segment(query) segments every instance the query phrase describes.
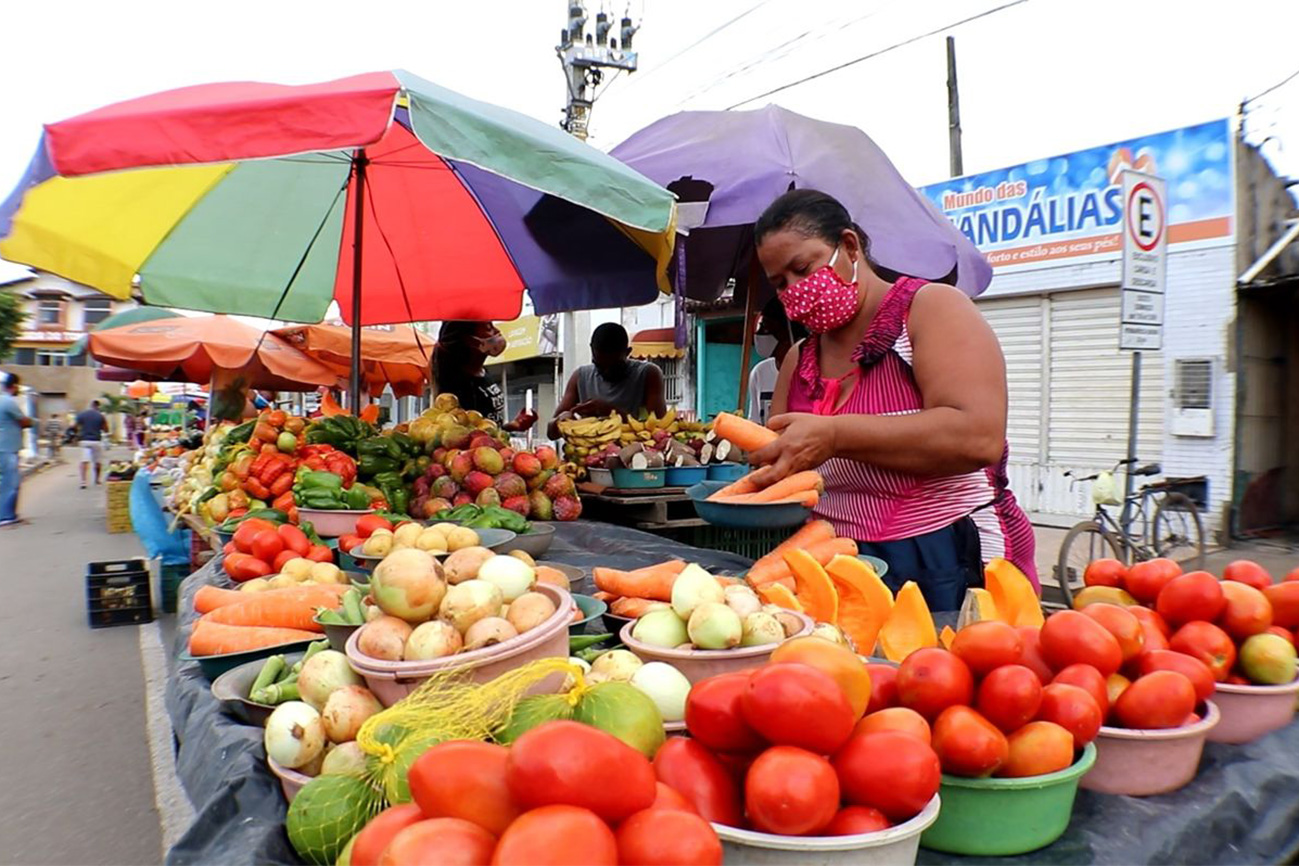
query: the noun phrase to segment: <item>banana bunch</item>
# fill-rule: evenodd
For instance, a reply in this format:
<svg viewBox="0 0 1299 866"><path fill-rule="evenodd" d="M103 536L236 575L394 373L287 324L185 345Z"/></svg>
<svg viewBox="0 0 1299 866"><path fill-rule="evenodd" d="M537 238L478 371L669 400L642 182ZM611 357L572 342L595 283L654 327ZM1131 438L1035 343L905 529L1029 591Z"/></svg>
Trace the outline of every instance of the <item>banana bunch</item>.
<svg viewBox="0 0 1299 866"><path fill-rule="evenodd" d="M574 462L578 462L592 452L601 450L610 443L617 443L623 429L621 416L615 412L605 417L576 419L560 421L558 427L565 441L564 452L567 459Z"/></svg>
<svg viewBox="0 0 1299 866"><path fill-rule="evenodd" d="M703 426L690 422L677 421L677 410L673 408L668 410L661 418L650 412L644 419L629 416L623 425L618 440L624 445L640 442L652 442L670 438L690 426Z"/></svg>

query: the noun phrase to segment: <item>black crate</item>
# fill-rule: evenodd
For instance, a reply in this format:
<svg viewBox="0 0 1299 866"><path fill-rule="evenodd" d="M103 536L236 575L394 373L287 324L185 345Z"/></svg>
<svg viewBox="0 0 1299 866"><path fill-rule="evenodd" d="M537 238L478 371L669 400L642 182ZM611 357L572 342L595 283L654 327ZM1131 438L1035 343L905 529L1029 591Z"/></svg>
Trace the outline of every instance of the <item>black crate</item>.
<svg viewBox="0 0 1299 866"><path fill-rule="evenodd" d="M114 625L147 623L154 620L148 570L143 559L121 561L93 562L88 565L86 577L86 590L88 623L91 628L109 627Z"/></svg>

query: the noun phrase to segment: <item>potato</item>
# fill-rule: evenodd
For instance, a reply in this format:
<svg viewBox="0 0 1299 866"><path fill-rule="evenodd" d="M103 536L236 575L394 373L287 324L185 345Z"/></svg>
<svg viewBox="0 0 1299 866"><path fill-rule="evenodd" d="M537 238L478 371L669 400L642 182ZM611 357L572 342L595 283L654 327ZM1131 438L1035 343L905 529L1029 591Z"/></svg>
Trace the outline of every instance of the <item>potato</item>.
<svg viewBox="0 0 1299 866"><path fill-rule="evenodd" d="M478 546L470 546L453 552L448 556L443 564L444 574L448 583L453 585L477 578L480 569L483 563L490 559L495 555L491 550Z"/></svg>
<svg viewBox="0 0 1299 866"><path fill-rule="evenodd" d="M260 577L241 583L238 587L240 591L247 592L260 592L270 589L269 579Z"/></svg>
<svg viewBox="0 0 1299 866"><path fill-rule="evenodd" d="M455 524L445 522L441 522L428 528L439 533L444 537L449 536L450 532L460 527Z"/></svg>
<svg viewBox="0 0 1299 866"><path fill-rule="evenodd" d="M457 526L448 533L447 540L447 549L453 552L470 547L478 546L480 541L477 533L470 528Z"/></svg>
<svg viewBox="0 0 1299 866"><path fill-rule="evenodd" d="M431 553L443 553L447 551L447 537L433 528L427 528L422 531L415 543L415 548Z"/></svg>
<svg viewBox="0 0 1299 866"><path fill-rule="evenodd" d="M417 523L406 523L396 529L394 533L394 547L416 547L418 538L422 535L424 527Z"/></svg>
<svg viewBox="0 0 1299 866"><path fill-rule="evenodd" d="M290 588L298 584L297 582L290 574L282 573L269 578L267 584L267 589L279 589Z"/></svg>
<svg viewBox="0 0 1299 866"><path fill-rule="evenodd" d="M309 578L312 582L323 584L342 584L348 582L341 569L332 563L322 562L313 563Z"/></svg>
<svg viewBox="0 0 1299 866"><path fill-rule="evenodd" d="M387 556L394 548L394 534L386 530L377 530L363 542L362 551L363 555L370 556Z"/></svg>
<svg viewBox="0 0 1299 866"><path fill-rule="evenodd" d="M281 573L297 579L305 578L310 573L312 568L316 563L305 558L297 557L287 561L281 569Z"/></svg>
<svg viewBox="0 0 1299 866"><path fill-rule="evenodd" d="M536 565L535 559L528 553L522 550L512 550L506 555L519 559L535 569Z"/></svg>

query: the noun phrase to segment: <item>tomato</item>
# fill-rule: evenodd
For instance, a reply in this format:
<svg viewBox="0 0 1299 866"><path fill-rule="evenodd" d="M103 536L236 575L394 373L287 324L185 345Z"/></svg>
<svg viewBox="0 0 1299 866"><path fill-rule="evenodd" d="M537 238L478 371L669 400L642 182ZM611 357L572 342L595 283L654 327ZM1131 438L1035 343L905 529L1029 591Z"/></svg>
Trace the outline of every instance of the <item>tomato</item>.
<svg viewBox="0 0 1299 866"><path fill-rule="evenodd" d="M1239 674L1232 672L1224 682L1234 685L1252 685L1251 681L1245 677Z"/></svg>
<svg viewBox="0 0 1299 866"><path fill-rule="evenodd" d="M998 667L1017 663L1023 651L1023 639L1014 627L1006 623L994 620L986 620L969 624L958 631L950 648L951 652L965 662L975 677L982 677Z"/></svg>
<svg viewBox="0 0 1299 866"><path fill-rule="evenodd" d="M806 750L791 746L772 746L757 758L749 769L745 785L745 807L751 824L757 831L785 835L815 835L830 823L838 809L840 800L840 784L834 768L825 758Z"/></svg>
<svg viewBox="0 0 1299 866"><path fill-rule="evenodd" d="M1273 609L1264 592L1245 583L1233 581L1224 581L1221 586L1225 604L1216 622L1234 639L1240 642L1250 636L1267 631L1272 625Z"/></svg>
<svg viewBox="0 0 1299 866"><path fill-rule="evenodd" d="M348 534L339 537L338 542L338 550L345 552L349 554L357 548L363 546L364 540L358 535L352 534Z"/></svg>
<svg viewBox="0 0 1299 866"><path fill-rule="evenodd" d="M283 542L285 548L293 551L300 556L305 556L312 546L306 534L299 528L291 524L285 524L278 527L277 532Z"/></svg>
<svg viewBox="0 0 1299 866"><path fill-rule="evenodd" d="M526 732L510 745L505 775L510 794L516 803L525 808L558 804L587 808L605 820L615 822L650 806L656 797L654 769L644 755L610 734L582 723L562 720L548 722Z"/></svg>
<svg viewBox="0 0 1299 866"><path fill-rule="evenodd" d="M1273 624L1292 629L1299 627L1299 581L1287 581L1282 583L1272 585L1263 590L1265 595L1272 605L1273 611Z"/></svg>
<svg viewBox="0 0 1299 866"><path fill-rule="evenodd" d="M1296 567L1287 573L1283 581L1299 581L1299 567Z"/></svg>
<svg viewBox="0 0 1299 866"><path fill-rule="evenodd" d="M770 659L772 663L801 663L820 670L830 676L843 691L852 709L854 721L864 714L871 700L872 681L865 665L856 654L847 648L816 637L808 636L787 641L772 652Z"/></svg>
<svg viewBox="0 0 1299 866"><path fill-rule="evenodd" d="M492 866L572 866L577 863L586 866L616 866L619 862L617 841L609 827L598 815L587 809L565 805L550 805L528 811L515 820L500 838L491 862Z"/></svg>
<svg viewBox="0 0 1299 866"><path fill-rule="evenodd" d="M933 731L933 749L938 754L943 772L966 777L985 777L996 771L1007 758L1008 748L1006 737L999 729L976 711L966 706L953 706L944 710L935 721Z"/></svg>
<svg viewBox="0 0 1299 866"><path fill-rule="evenodd" d="M462 740L444 742L429 748L412 763L408 772L409 787L414 800L428 818L451 817L470 821L498 836L523 811L513 800L506 782L506 767L510 752L506 747L483 742Z"/></svg>
<svg viewBox="0 0 1299 866"><path fill-rule="evenodd" d="M1086 691L1076 686L1060 683L1054 683L1044 688L1042 704L1039 710L1038 719L1053 722L1068 730L1073 737L1076 748L1081 748L1095 738L1103 722L1104 716L1095 699Z"/></svg>
<svg viewBox="0 0 1299 866"><path fill-rule="evenodd" d="M782 663L766 665L752 674L740 702L741 713L748 725L773 744L796 746L820 754L831 754L844 744L851 734L856 718L844 692L829 674L805 664Z"/></svg>
<svg viewBox="0 0 1299 866"><path fill-rule="evenodd" d="M1057 724L1047 721L1034 721L1008 736L1008 757L996 774L1002 777L1026 777L1043 775L1060 771L1072 765L1074 758L1074 739L1069 731Z"/></svg>
<svg viewBox="0 0 1299 866"><path fill-rule="evenodd" d="M876 663L869 663L864 666L871 680L871 691L869 703L865 711L867 715L885 708L898 705L896 680L898 669L895 665Z"/></svg>
<svg viewBox="0 0 1299 866"><path fill-rule="evenodd" d="M248 518L238 525L232 539L238 550L244 553L251 553L253 540L260 533L264 531L275 531L275 525L265 520L258 518Z"/></svg>
<svg viewBox="0 0 1299 866"><path fill-rule="evenodd" d="M1197 701L1195 687L1190 679L1183 674L1173 670L1156 670L1139 678L1128 687L1120 697L1115 708L1118 720L1126 727L1134 729L1162 729L1180 727L1195 708Z"/></svg>
<svg viewBox="0 0 1299 866"><path fill-rule="evenodd" d="M1291 642L1294 646L1296 642L1296 635L1281 627L1277 626L1267 628L1266 633L1275 634L1284 638Z"/></svg>
<svg viewBox="0 0 1299 866"><path fill-rule="evenodd" d="M974 683L969 667L958 657L946 650L932 647L913 651L899 666L897 685L899 701L902 705L915 710L927 719L933 720L947 707L959 704L968 705L973 701Z"/></svg>
<svg viewBox="0 0 1299 866"><path fill-rule="evenodd" d="M1182 573L1181 567L1174 561L1164 558L1157 558L1137 563L1129 567L1125 581L1126 590L1141 603L1154 603L1163 587L1175 577Z"/></svg>
<svg viewBox="0 0 1299 866"><path fill-rule="evenodd" d="M1230 672L1236 660L1236 648L1229 635L1219 627L1207 622L1198 621L1186 624L1173 635L1169 643L1170 649L1190 656L1199 660L1209 667L1216 681L1222 682Z"/></svg>
<svg viewBox="0 0 1299 866"><path fill-rule="evenodd" d="M271 571L276 574L281 573L288 562L299 557L294 550L287 549L282 551L276 556L271 564Z"/></svg>
<svg viewBox="0 0 1299 866"><path fill-rule="evenodd" d="M846 803L877 808L894 822L909 820L921 811L938 791L941 783L941 766L938 756L930 746L910 734L896 731L882 731L853 737L832 759Z"/></svg>
<svg viewBox="0 0 1299 866"><path fill-rule="evenodd" d="M222 550L223 554L228 555L232 553L240 552L234 542L230 541L223 545Z"/></svg>
<svg viewBox="0 0 1299 866"><path fill-rule="evenodd" d="M823 831L823 835L834 836L856 835L880 831L893 826L886 816L876 808L861 806L848 806L839 810L830 823Z"/></svg>
<svg viewBox="0 0 1299 866"><path fill-rule="evenodd" d="M1124 588L1128 568L1118 560L1110 558L1104 558L1090 562L1084 572L1083 581L1086 586L1102 586Z"/></svg>
<svg viewBox="0 0 1299 866"><path fill-rule="evenodd" d="M454 818L436 818L415 822L397 832L380 856L379 866L407 866L419 863L435 863L441 866L490 866L497 839L484 829L470 822Z"/></svg>
<svg viewBox="0 0 1299 866"><path fill-rule="evenodd" d="M1174 628L1195 620L1214 621L1222 611L1225 601L1221 585L1217 578L1205 571L1197 571L1180 575L1172 579L1162 588L1156 602L1156 611Z"/></svg>
<svg viewBox="0 0 1299 866"><path fill-rule="evenodd" d="M1197 703L1209 699L1215 690L1215 679L1211 670L1199 659L1177 652L1163 650L1143 655L1140 661L1140 673L1143 678L1156 670L1171 670L1181 673L1189 679L1194 687Z"/></svg>
<svg viewBox="0 0 1299 866"><path fill-rule="evenodd" d="M1107 678L1103 676L1093 667L1089 665L1077 664L1065 668L1056 676L1053 682L1071 685L1081 688L1093 697L1101 711L1103 716L1109 711L1109 701L1107 685Z"/></svg>
<svg viewBox="0 0 1299 866"><path fill-rule="evenodd" d="M723 858L722 845L715 831L708 822L696 814L680 811L651 809L634 814L617 828L616 841L620 863L641 866L721 866Z"/></svg>
<svg viewBox="0 0 1299 866"><path fill-rule="evenodd" d="M1055 671L1077 663L1090 664L1106 676L1117 671L1122 663L1122 651L1117 639L1101 624L1084 613L1065 609L1049 616L1041 630L1042 654Z"/></svg>
<svg viewBox="0 0 1299 866"><path fill-rule="evenodd" d="M358 518L355 525L354 533L362 539L366 539L377 529L385 529L392 531L394 528L393 524L385 518L377 514L366 514Z"/></svg>
<svg viewBox="0 0 1299 866"><path fill-rule="evenodd" d="M723 752L747 752L758 751L766 745L765 741L745 720L740 709L740 700L747 687L752 671L741 671L711 677L694 684L688 694L685 711L685 722L690 735L710 749Z"/></svg>
<svg viewBox="0 0 1299 866"><path fill-rule="evenodd" d="M254 536L250 552L251 554L269 565L274 562L275 558L285 549L283 541L275 530L265 530Z"/></svg>
<svg viewBox="0 0 1299 866"><path fill-rule="evenodd" d="M1172 634L1167 624L1157 612L1144 607L1134 606L1125 609L1138 620L1142 629L1143 653L1168 648L1168 637Z"/></svg>
<svg viewBox="0 0 1299 866"><path fill-rule="evenodd" d="M684 811L694 814L699 814L694 805L675 789L661 781L656 781L656 797L650 808L655 809L664 809Z"/></svg>
<svg viewBox="0 0 1299 866"><path fill-rule="evenodd" d="M390 806L371 819L357 835L352 845L350 863L354 866L377 866L381 855L395 835L403 829L426 818L418 805L411 803Z"/></svg>
<svg viewBox="0 0 1299 866"><path fill-rule="evenodd" d="M1255 562L1248 560L1237 560L1228 564L1224 570L1222 577L1223 581L1240 582L1262 591L1272 584L1273 580L1269 572ZM1293 574L1299 573L1299 568L1290 573ZM1287 580L1296 579L1287 576Z"/></svg>
<svg viewBox="0 0 1299 866"><path fill-rule="evenodd" d="M730 826L743 826L743 818L740 787L725 766L698 740L678 736L667 739L655 755L653 765L657 779L679 794L706 820Z"/></svg>
<svg viewBox="0 0 1299 866"><path fill-rule="evenodd" d="M1116 673L1111 675L1106 680L1106 686L1108 703L1109 709L1107 713L1107 719L1112 719L1114 716L1114 707L1122 693L1131 685L1131 680L1125 676Z"/></svg>
<svg viewBox="0 0 1299 866"><path fill-rule="evenodd" d="M237 582L242 582L259 577L265 577L271 574L270 566L261 560L249 554L241 553L234 553L226 556L223 562L223 568L230 578Z"/></svg>
<svg viewBox="0 0 1299 866"><path fill-rule="evenodd" d="M305 558L315 562L322 562L333 563L334 559L333 551L326 545L321 544L311 546Z"/></svg>
<svg viewBox="0 0 1299 866"><path fill-rule="evenodd" d="M737 791L741 791L749 768L759 753L755 752L745 753L734 753L712 752L713 755L734 781Z"/></svg>
<svg viewBox="0 0 1299 866"><path fill-rule="evenodd" d="M927 744L931 742L931 731L930 726L923 716L913 710L902 707L891 707L869 714L859 721L853 731L853 736L888 730L894 730L912 734Z"/></svg>
<svg viewBox="0 0 1299 866"><path fill-rule="evenodd" d="M1043 686L1037 674L1026 666L1015 664L1001 667L988 674L980 684L977 695L977 708L982 715L1003 732L1010 733L1033 719L1039 709Z"/></svg>
<svg viewBox="0 0 1299 866"><path fill-rule="evenodd" d="M1086 607L1081 612L1098 623L1113 635L1119 645L1122 663L1140 655L1144 646L1144 636L1140 621L1124 607L1106 603L1096 603Z"/></svg>
<svg viewBox="0 0 1299 866"><path fill-rule="evenodd" d="M1049 684L1053 676L1053 671L1046 661L1042 652L1040 627L1032 626L1022 626L1017 629L1023 641L1023 649L1018 664L1028 668L1036 674L1043 685Z"/></svg>

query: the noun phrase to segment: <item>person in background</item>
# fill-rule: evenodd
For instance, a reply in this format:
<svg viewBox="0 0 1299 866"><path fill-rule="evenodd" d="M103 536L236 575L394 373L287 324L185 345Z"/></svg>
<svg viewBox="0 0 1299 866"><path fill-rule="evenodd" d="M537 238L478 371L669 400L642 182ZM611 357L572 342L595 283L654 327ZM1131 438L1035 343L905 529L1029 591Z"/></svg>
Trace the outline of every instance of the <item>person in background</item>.
<svg viewBox="0 0 1299 866"><path fill-rule="evenodd" d="M137 439L138 423L135 411L128 411L124 413L123 425L128 447L137 448Z"/></svg>
<svg viewBox="0 0 1299 866"><path fill-rule="evenodd" d="M99 485L101 481L103 450L103 435L107 428L107 421L104 415L99 411L99 400L92 400L88 408L76 415L76 426L79 444L82 450L80 469L81 488L86 489L92 463L94 484Z"/></svg>
<svg viewBox="0 0 1299 866"><path fill-rule="evenodd" d="M643 410L661 416L666 413L662 370L650 362L630 359L630 343L627 331L618 323L603 323L592 334L590 345L593 363L580 367L571 375L554 417L547 428L551 439L559 439L558 422L577 416L585 417L604 416L616 411L625 416L635 416Z"/></svg>
<svg viewBox="0 0 1299 866"><path fill-rule="evenodd" d="M504 421L505 397L499 385L487 377L485 367L487 358L501 355L506 349L506 339L492 322L454 320L442 322L432 358L431 371L436 394L449 393L456 397L461 408L467 411L476 411L509 432L526 432L537 422L536 412L521 411L509 422Z"/></svg>
<svg viewBox="0 0 1299 866"><path fill-rule="evenodd" d="M780 366L791 347L806 337L806 330L802 325L790 322L779 299L774 297L763 308L755 334L754 349L765 358L754 366L750 373L747 392L747 418L765 426L770 413L770 406L775 389Z"/></svg>
<svg viewBox="0 0 1299 866"><path fill-rule="evenodd" d="M34 423L22 410L17 399L20 380L16 374L0 372L0 527L13 526L23 522L17 515L17 507L21 477L18 455L22 447L22 433Z"/></svg>
<svg viewBox="0 0 1299 866"><path fill-rule="evenodd" d="M58 413L51 413L44 426L44 430L47 443L49 460L54 461L60 458L61 441L63 434L63 424Z"/></svg>

